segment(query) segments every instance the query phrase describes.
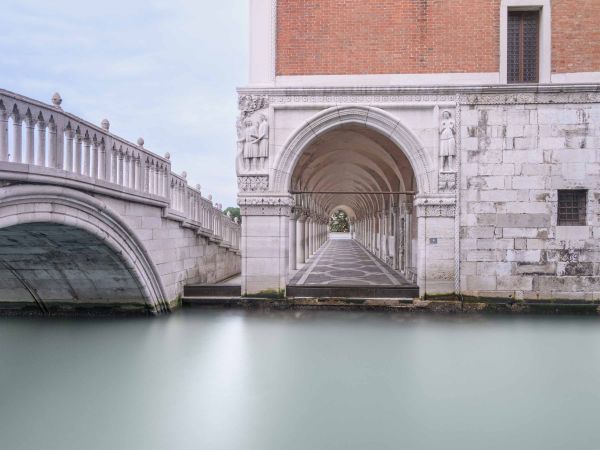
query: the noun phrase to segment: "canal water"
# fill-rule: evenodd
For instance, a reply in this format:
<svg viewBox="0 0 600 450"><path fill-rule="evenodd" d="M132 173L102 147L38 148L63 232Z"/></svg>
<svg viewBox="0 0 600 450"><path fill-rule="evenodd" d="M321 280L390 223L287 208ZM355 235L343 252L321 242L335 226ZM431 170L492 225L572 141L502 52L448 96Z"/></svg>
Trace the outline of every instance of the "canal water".
<svg viewBox="0 0 600 450"><path fill-rule="evenodd" d="M185 309L167 317L127 319L0 319L0 448L9 450L204 449L258 450L505 449L600 449L600 321L595 317L389 315L374 313L332 312L258 312Z"/></svg>

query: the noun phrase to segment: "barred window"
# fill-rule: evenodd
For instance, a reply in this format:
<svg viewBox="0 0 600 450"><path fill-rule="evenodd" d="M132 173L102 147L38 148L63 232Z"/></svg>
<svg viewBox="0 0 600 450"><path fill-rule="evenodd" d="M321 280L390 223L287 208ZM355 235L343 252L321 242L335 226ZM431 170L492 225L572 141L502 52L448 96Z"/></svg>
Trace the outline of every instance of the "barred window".
<svg viewBox="0 0 600 450"><path fill-rule="evenodd" d="M586 214L587 192L586 190L558 190L558 225L586 225Z"/></svg>
<svg viewBox="0 0 600 450"><path fill-rule="evenodd" d="M525 83L538 82L539 68L538 70L539 58L539 11L508 11L507 68L507 81L510 83Z"/></svg>

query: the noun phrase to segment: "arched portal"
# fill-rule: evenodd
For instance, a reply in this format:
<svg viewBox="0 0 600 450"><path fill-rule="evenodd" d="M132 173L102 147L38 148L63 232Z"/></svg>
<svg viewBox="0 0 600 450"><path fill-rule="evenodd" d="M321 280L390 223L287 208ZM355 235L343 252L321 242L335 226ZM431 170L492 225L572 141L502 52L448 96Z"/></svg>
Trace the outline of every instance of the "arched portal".
<svg viewBox="0 0 600 450"><path fill-rule="evenodd" d="M268 181L256 173L241 171L245 182L257 188L240 190L239 203L244 217L242 235L242 290L245 295L283 294L299 268L327 239L326 219L333 208L342 207L353 213L352 232L357 243L374 258L374 264L382 266L393 277L400 275L408 282L416 282L421 296L427 293L453 293L455 283L455 199L452 193L439 193L435 149L425 148L415 134L393 114L378 108L362 105L348 105L328 108L303 121L289 134L293 113L282 115L281 125L277 125L278 110L274 110L275 126ZM269 186L262 191L259 181Z"/></svg>
<svg viewBox="0 0 600 450"><path fill-rule="evenodd" d="M292 279L292 283L335 285L339 284L392 285L403 285L416 280L417 264L416 254L417 228L414 219L414 198L419 188L411 163L400 147L379 130L351 120L325 130L305 146L295 163L290 180L290 192L295 196L296 214L305 216L304 233L300 229L294 237L290 226L290 247L295 245L297 249L295 262L290 257L290 270L302 269L325 243L319 266L304 269ZM355 242L327 242L327 226L331 211L344 210L351 219L351 236ZM364 265L372 266L372 273L364 273Z"/></svg>
<svg viewBox="0 0 600 450"><path fill-rule="evenodd" d="M16 185L0 188L0 246L4 249L0 257L0 279L13 283L14 287L1 295L18 295L13 298L2 298L7 301L36 304L38 308L45 311L58 307L112 306L129 309L140 307L153 313L167 311L169 307L160 278L145 249L131 228L103 202L82 192L60 187L31 185Z"/></svg>

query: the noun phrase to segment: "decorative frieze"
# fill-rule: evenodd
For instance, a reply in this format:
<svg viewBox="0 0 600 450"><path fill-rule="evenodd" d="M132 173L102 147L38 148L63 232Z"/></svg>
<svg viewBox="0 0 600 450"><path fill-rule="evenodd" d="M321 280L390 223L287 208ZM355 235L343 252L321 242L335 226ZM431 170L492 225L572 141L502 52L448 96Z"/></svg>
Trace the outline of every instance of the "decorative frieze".
<svg viewBox="0 0 600 450"><path fill-rule="evenodd" d="M423 198L419 199L415 202L417 207L417 217L455 217L456 213L456 202L454 197L442 197L440 198Z"/></svg>
<svg viewBox="0 0 600 450"><path fill-rule="evenodd" d="M240 192L264 192L268 190L269 184L268 176L239 176L238 179L238 188Z"/></svg>
<svg viewBox="0 0 600 450"><path fill-rule="evenodd" d="M456 172L440 172L439 176L439 180L438 187L439 192L454 192L456 189Z"/></svg>
<svg viewBox="0 0 600 450"><path fill-rule="evenodd" d="M270 216L289 215L291 209L295 204L293 196L240 196L238 199L238 204L240 207L242 215L259 215Z"/></svg>

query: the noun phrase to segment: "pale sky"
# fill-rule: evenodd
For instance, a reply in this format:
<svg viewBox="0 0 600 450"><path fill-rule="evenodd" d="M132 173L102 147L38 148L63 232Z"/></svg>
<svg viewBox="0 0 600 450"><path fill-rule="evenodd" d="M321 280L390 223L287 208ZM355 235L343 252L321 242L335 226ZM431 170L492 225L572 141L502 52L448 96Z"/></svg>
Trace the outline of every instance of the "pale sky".
<svg viewBox="0 0 600 450"><path fill-rule="evenodd" d="M112 132L133 142L143 136L146 148L160 155L170 151L173 171L187 171L190 185L201 184L203 196L210 194L225 207L235 205L237 191L234 162L235 154L237 102L236 87L247 84L248 62L248 0L104 0L100 1L70 0L1 0L0 25L0 87L48 103L55 91L63 97L63 109L96 124L106 117L110 122Z"/></svg>

